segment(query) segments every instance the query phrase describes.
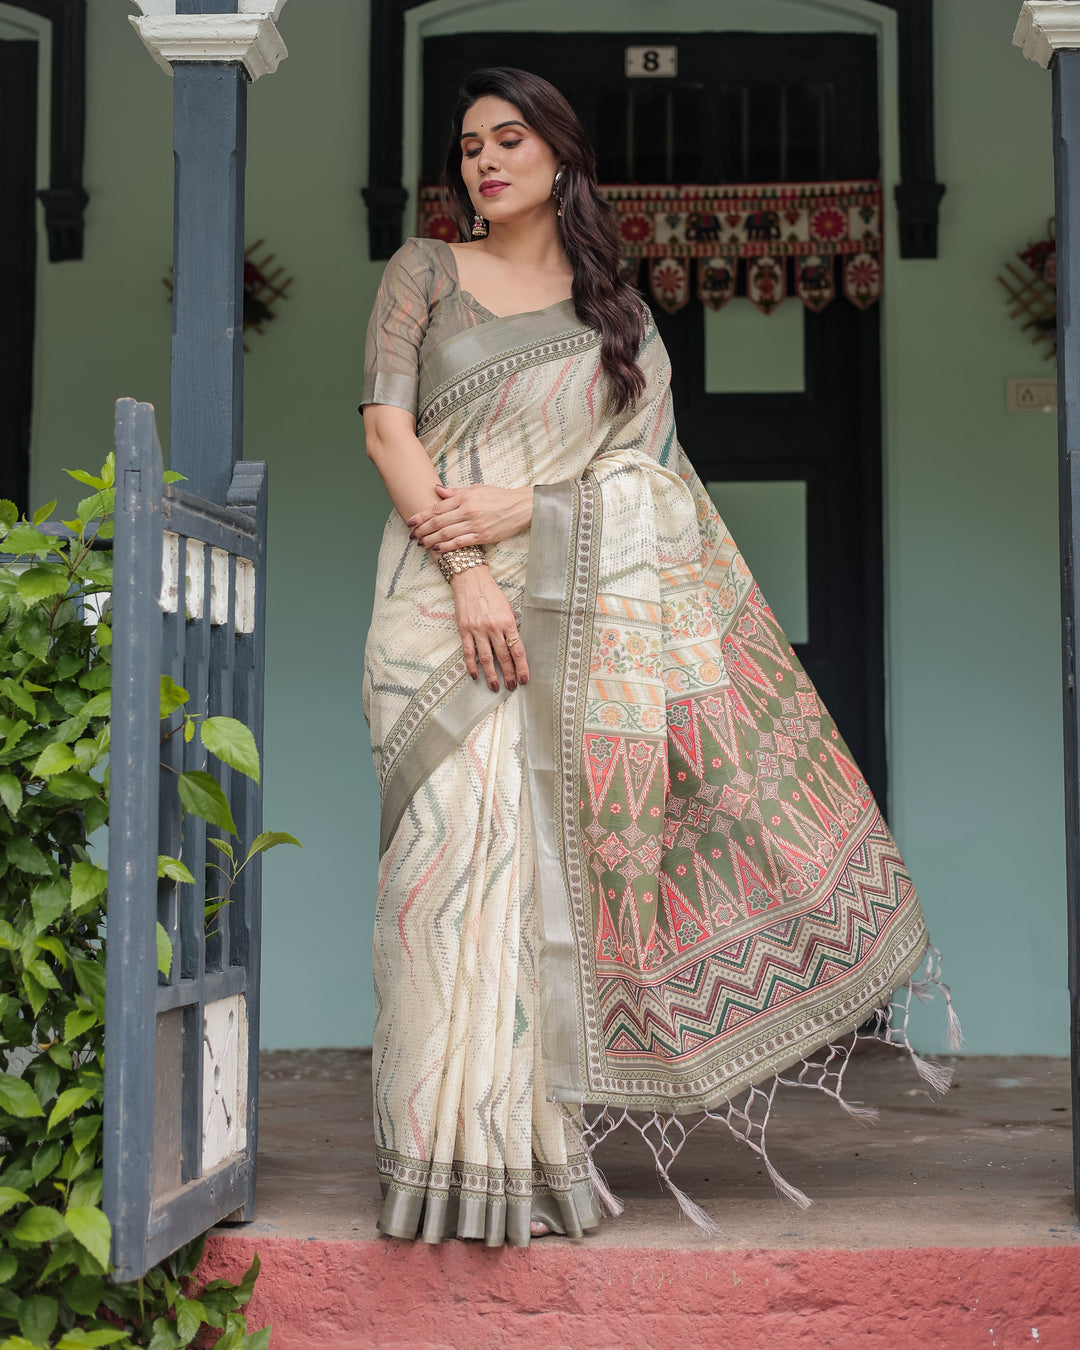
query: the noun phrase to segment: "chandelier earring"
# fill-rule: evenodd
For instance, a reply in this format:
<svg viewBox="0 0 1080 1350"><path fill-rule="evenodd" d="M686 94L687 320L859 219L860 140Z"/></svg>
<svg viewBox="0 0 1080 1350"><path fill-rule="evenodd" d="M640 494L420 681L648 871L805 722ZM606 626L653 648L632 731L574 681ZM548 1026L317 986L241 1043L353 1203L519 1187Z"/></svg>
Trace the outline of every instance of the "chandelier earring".
<svg viewBox="0 0 1080 1350"><path fill-rule="evenodd" d="M563 206L566 176L565 171L561 169L556 172L553 183L552 192L552 196L555 200L557 207L556 215L560 218L563 214Z"/></svg>
<svg viewBox="0 0 1080 1350"><path fill-rule="evenodd" d="M474 214L474 219L472 227L472 236L476 239L485 238L488 234L488 223L477 210Z"/></svg>

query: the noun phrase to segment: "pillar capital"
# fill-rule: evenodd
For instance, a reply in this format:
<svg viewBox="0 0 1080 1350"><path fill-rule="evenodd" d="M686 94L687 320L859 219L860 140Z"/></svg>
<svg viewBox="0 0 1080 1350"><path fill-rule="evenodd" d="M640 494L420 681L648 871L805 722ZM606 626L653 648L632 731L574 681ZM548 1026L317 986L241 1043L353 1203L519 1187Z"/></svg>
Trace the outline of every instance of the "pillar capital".
<svg viewBox="0 0 1080 1350"><path fill-rule="evenodd" d="M1026 58L1034 61L1044 68L1048 67L1055 52L1064 49L1080 49L1080 0L1024 0L1013 37L1013 44L1021 48Z"/></svg>
<svg viewBox="0 0 1080 1350"><path fill-rule="evenodd" d="M288 52L274 23L286 0L234 0L232 12L176 13L176 0L136 0L144 15L129 17L143 42L159 65L170 74L177 62L237 63L243 66L251 81L275 71Z"/></svg>

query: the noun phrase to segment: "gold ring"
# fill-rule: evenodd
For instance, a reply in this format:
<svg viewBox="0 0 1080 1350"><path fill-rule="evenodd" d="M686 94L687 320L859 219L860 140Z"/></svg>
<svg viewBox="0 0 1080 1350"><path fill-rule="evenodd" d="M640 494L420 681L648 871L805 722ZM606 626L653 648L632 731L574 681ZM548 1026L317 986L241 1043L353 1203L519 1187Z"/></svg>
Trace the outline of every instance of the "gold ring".
<svg viewBox="0 0 1080 1350"><path fill-rule="evenodd" d="M516 636L510 639L507 639L506 645L510 647L521 640L519 636Z"/></svg>

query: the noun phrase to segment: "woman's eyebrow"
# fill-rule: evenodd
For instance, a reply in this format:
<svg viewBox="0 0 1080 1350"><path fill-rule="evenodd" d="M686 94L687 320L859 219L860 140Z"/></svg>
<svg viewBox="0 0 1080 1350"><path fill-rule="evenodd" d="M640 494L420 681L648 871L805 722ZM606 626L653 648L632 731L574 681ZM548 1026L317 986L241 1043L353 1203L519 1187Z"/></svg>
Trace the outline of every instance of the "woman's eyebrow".
<svg viewBox="0 0 1080 1350"><path fill-rule="evenodd" d="M492 130L497 131L510 126L518 126L524 129L528 129L525 123L512 119L493 125ZM478 133L467 131L463 131L459 139L478 138Z"/></svg>

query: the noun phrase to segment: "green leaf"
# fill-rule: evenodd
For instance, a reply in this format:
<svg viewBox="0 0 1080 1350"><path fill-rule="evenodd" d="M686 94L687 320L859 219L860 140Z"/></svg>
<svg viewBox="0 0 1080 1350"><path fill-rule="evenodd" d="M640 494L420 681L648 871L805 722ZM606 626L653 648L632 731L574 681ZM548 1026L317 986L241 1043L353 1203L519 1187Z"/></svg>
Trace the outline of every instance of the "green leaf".
<svg viewBox="0 0 1080 1350"><path fill-rule="evenodd" d="M39 1015L47 999L47 990L35 977L32 972L24 970L20 978L20 984L29 1003L35 1018Z"/></svg>
<svg viewBox="0 0 1080 1350"><path fill-rule="evenodd" d="M71 583L66 570L56 565L40 565L28 569L19 576L17 583L18 594L26 603L33 603L53 596L65 594L69 590Z"/></svg>
<svg viewBox="0 0 1080 1350"><path fill-rule="evenodd" d="M204 771L192 770L178 775L178 792L185 811L236 835L236 827L228 802L220 785L212 775Z"/></svg>
<svg viewBox="0 0 1080 1350"><path fill-rule="evenodd" d="M106 661L101 661L79 677L78 684L84 689L94 691L107 689L111 686L112 670L110 662Z"/></svg>
<svg viewBox="0 0 1080 1350"><path fill-rule="evenodd" d="M254 1291L254 1287L259 1273L261 1264L257 1253L254 1253L251 1265L246 1272L237 1288L236 1299L237 1306L241 1306L249 1301Z"/></svg>
<svg viewBox="0 0 1080 1350"><path fill-rule="evenodd" d="M18 1260L14 1255L8 1252L2 1252L0 1255L0 1286L8 1285L18 1269Z"/></svg>
<svg viewBox="0 0 1080 1350"><path fill-rule="evenodd" d="M4 540L4 550L17 555L32 554L46 554L56 549L57 541L29 524L16 524L8 533Z"/></svg>
<svg viewBox="0 0 1080 1350"><path fill-rule="evenodd" d="M48 791L57 797L67 800L84 800L96 796L102 789L102 784L87 774L77 770L71 770L51 776L48 781Z"/></svg>
<svg viewBox="0 0 1080 1350"><path fill-rule="evenodd" d="M115 452L110 450L107 454L100 471L102 483L106 487L112 487L115 483Z"/></svg>
<svg viewBox="0 0 1080 1350"><path fill-rule="evenodd" d="M83 1009L79 1008L67 1014L64 1025L64 1041L69 1042L81 1042L87 1031L101 1020L97 1013L91 1009Z"/></svg>
<svg viewBox="0 0 1080 1350"><path fill-rule="evenodd" d="M172 960L172 945L168 933L159 921L156 925L156 942L157 964L158 971L166 978L170 975Z"/></svg>
<svg viewBox="0 0 1080 1350"><path fill-rule="evenodd" d="M160 678L160 715L163 720L167 717L178 707L185 703L189 696L188 691L175 683L169 675L163 673Z"/></svg>
<svg viewBox="0 0 1080 1350"><path fill-rule="evenodd" d="M96 1095L96 1089L85 1087L71 1087L61 1093L52 1109L48 1120L47 1131L51 1132L57 1123L73 1113ZM74 1234L78 1238L78 1232Z"/></svg>
<svg viewBox="0 0 1080 1350"><path fill-rule="evenodd" d="M80 483L94 488L99 490L105 486L104 481L81 469L66 469L63 471Z"/></svg>
<svg viewBox="0 0 1080 1350"><path fill-rule="evenodd" d="M34 1073L34 1084L35 1094L44 1108L56 1092L59 1083L60 1071L58 1066L51 1061L39 1059L31 1068Z"/></svg>
<svg viewBox="0 0 1080 1350"><path fill-rule="evenodd" d="M42 1206L34 1206L21 1215L13 1230L14 1236L22 1241L37 1244L52 1241L68 1235L68 1226L64 1219L56 1210Z"/></svg>
<svg viewBox="0 0 1080 1350"><path fill-rule="evenodd" d="M82 1153L99 1132L102 1126L102 1117L100 1113L81 1116L73 1122L71 1129L72 1146L77 1154Z"/></svg>
<svg viewBox="0 0 1080 1350"><path fill-rule="evenodd" d="M232 861L236 861L233 848L230 842L224 839L208 836L206 842L215 847Z"/></svg>
<svg viewBox="0 0 1080 1350"><path fill-rule="evenodd" d="M37 707L35 701L27 691L13 679L6 677L0 680L0 691L23 712L33 719L37 719Z"/></svg>
<svg viewBox="0 0 1080 1350"><path fill-rule="evenodd" d="M15 503L7 499L0 499L0 528L7 530L11 529L19 520L19 513L18 508Z"/></svg>
<svg viewBox="0 0 1080 1350"><path fill-rule="evenodd" d="M11 724L5 733L4 753L9 754L13 751L29 728L28 723L21 719Z"/></svg>
<svg viewBox="0 0 1080 1350"><path fill-rule="evenodd" d="M72 959L72 971L82 992L103 1018L104 1015L105 973L103 965L99 962L83 959Z"/></svg>
<svg viewBox="0 0 1080 1350"><path fill-rule="evenodd" d="M63 1147L60 1141L51 1141L38 1148L32 1161L32 1172L35 1184L39 1184L43 1179L51 1174L59 1164L63 1151Z"/></svg>
<svg viewBox="0 0 1080 1350"><path fill-rule="evenodd" d="M93 798L86 799L81 808L83 816L86 835L90 836L107 822L108 816L108 802L104 795Z"/></svg>
<svg viewBox="0 0 1080 1350"><path fill-rule="evenodd" d="M159 878L168 878L178 882L194 884L195 878L187 867L181 860L165 855L158 855L157 874Z"/></svg>
<svg viewBox="0 0 1080 1350"><path fill-rule="evenodd" d="M35 921L41 929L54 923L68 908L71 898L71 886L67 879L60 877L56 879L40 883L32 889L31 900Z"/></svg>
<svg viewBox="0 0 1080 1350"><path fill-rule="evenodd" d="M163 1318L157 1318L153 1324L153 1335L147 1350L181 1350L180 1342L176 1335L174 1328L174 1323Z"/></svg>
<svg viewBox="0 0 1080 1350"><path fill-rule="evenodd" d="M66 1304L79 1316L89 1317L95 1313L101 1305L104 1291L104 1281L100 1276L86 1275L72 1275L61 1285L61 1293Z"/></svg>
<svg viewBox="0 0 1080 1350"><path fill-rule="evenodd" d="M56 1325L59 1310L57 1300L44 1295L38 1294L22 1300L19 1312L19 1324L21 1332L30 1340L43 1345L51 1335Z"/></svg>
<svg viewBox="0 0 1080 1350"><path fill-rule="evenodd" d="M128 1333L122 1330L90 1330L74 1328L62 1336L55 1346L55 1350L93 1350L127 1340Z"/></svg>
<svg viewBox="0 0 1080 1350"><path fill-rule="evenodd" d="M21 1118L44 1116L42 1107L29 1083L8 1073L1 1073L0 1078L0 1110L9 1115Z"/></svg>
<svg viewBox="0 0 1080 1350"><path fill-rule="evenodd" d="M18 835L9 839L6 844L6 854L8 863L23 872L35 875L52 875L53 868L40 849L26 838Z"/></svg>
<svg viewBox="0 0 1080 1350"><path fill-rule="evenodd" d="M63 942L58 938L50 935L35 937L35 946L39 949L47 952L54 957L62 968L66 968L68 964L68 954Z"/></svg>
<svg viewBox="0 0 1080 1350"><path fill-rule="evenodd" d="M39 526L46 521L55 509L57 505L57 500L53 499L52 501L38 508L33 514L32 519L34 526Z"/></svg>
<svg viewBox="0 0 1080 1350"><path fill-rule="evenodd" d="M245 861L256 855L283 844L290 844L299 847L303 847L297 839L290 833L278 831L265 831L258 835L249 849Z"/></svg>
<svg viewBox="0 0 1080 1350"><path fill-rule="evenodd" d="M115 502L115 491L111 488L105 488L78 502L77 510L79 518L85 523L113 513Z"/></svg>
<svg viewBox="0 0 1080 1350"><path fill-rule="evenodd" d="M244 1336L241 1342L241 1350L269 1350L271 1342L271 1334L272 1328L268 1326Z"/></svg>
<svg viewBox="0 0 1080 1350"><path fill-rule="evenodd" d="M12 1336L4 1340L0 1346L0 1350L43 1350L40 1346L36 1345L32 1342L27 1340L21 1336Z"/></svg>
<svg viewBox="0 0 1080 1350"><path fill-rule="evenodd" d="M55 742L46 746L39 756L31 771L34 776L45 777L63 772L75 766L77 761L70 747L65 743Z"/></svg>
<svg viewBox="0 0 1080 1350"><path fill-rule="evenodd" d="M25 972L30 974L44 989L55 989L59 990L61 986L50 966L44 960L36 959L26 964Z"/></svg>
<svg viewBox="0 0 1080 1350"><path fill-rule="evenodd" d="M205 1320L205 1312L201 1303L196 1300L188 1300L182 1295L178 1295L176 1302L177 1319L176 1329L181 1342L186 1345L195 1337Z"/></svg>
<svg viewBox="0 0 1080 1350"><path fill-rule="evenodd" d="M22 786L20 781L13 773L0 773L0 800L6 808L13 819L19 811L22 801Z"/></svg>
<svg viewBox="0 0 1080 1350"><path fill-rule="evenodd" d="M236 719L224 716L208 717L200 724L200 734L204 746L222 762L258 782L260 772L259 757L254 735L248 727Z"/></svg>
<svg viewBox="0 0 1080 1350"><path fill-rule="evenodd" d="M23 619L16 631L16 639L22 650L43 661L48 657L50 637L48 625L44 618L37 612L31 611Z"/></svg>
<svg viewBox="0 0 1080 1350"><path fill-rule="evenodd" d="M29 1202L29 1196L22 1190L6 1186L0 1186L0 1214L5 1213L16 1205ZM0 1277L0 1285L4 1282Z"/></svg>
<svg viewBox="0 0 1080 1350"><path fill-rule="evenodd" d="M71 907L75 914L90 905L106 890L108 882L108 873L105 869L91 862L80 861L72 864L70 871L71 895Z"/></svg>
<svg viewBox="0 0 1080 1350"><path fill-rule="evenodd" d="M108 1269L111 1231L108 1219L100 1209L86 1206L70 1206L65 1213L67 1225L77 1241L99 1261L103 1268Z"/></svg>

